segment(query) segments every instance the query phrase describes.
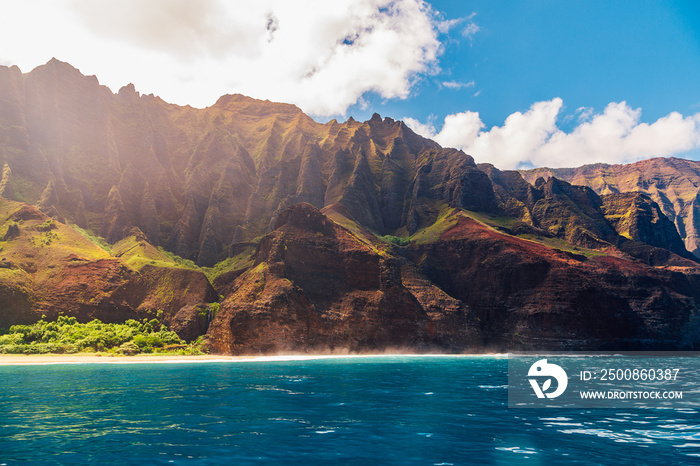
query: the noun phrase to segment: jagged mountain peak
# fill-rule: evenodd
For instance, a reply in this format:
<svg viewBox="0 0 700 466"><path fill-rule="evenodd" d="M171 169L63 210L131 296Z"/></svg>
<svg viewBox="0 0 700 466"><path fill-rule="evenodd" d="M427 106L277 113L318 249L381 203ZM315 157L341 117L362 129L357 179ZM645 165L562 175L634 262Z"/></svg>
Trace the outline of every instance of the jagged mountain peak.
<svg viewBox="0 0 700 466"><path fill-rule="evenodd" d="M54 57L45 64L36 67L27 74L37 77L41 76L45 79L55 79L63 81L68 80L79 79L98 85L99 83L98 78L93 75L85 75L78 69L69 63L60 60Z"/></svg>
<svg viewBox="0 0 700 466"><path fill-rule="evenodd" d="M632 192L641 192L649 195L676 227L688 250L700 256L700 199L700 162L672 157L666 158L658 157L625 165L619 164L596 164L586 165L576 168L563 168L559 169L543 168L521 171L524 178L534 184L539 177L549 178L553 176L571 183L589 187L601 195Z"/></svg>
<svg viewBox="0 0 700 466"><path fill-rule="evenodd" d="M141 94L138 91L137 92L133 83L130 83L126 85L122 87L121 87L117 93L120 97L134 97L138 98Z"/></svg>
<svg viewBox="0 0 700 466"><path fill-rule="evenodd" d="M232 243L249 241L270 231L281 212L298 202L308 202L318 208L333 204L340 204L360 223L381 235L414 233L437 220L440 205L493 213L506 211L518 201L494 190L494 181L464 152L443 147L416 134L403 123L375 113L368 121L358 122L351 117L345 122L318 123L293 105L260 100L239 94L223 95L211 108L197 109L168 104L157 98L139 95L130 83L116 94L86 78L73 66L55 59L20 78L0 76L0 89L23 87L23 93L11 94L14 106L0 132L19 131L23 138L10 134L2 140L9 141L0 158L6 167L2 191L32 202L42 201L42 208L70 221L79 222L117 242L135 226L144 231L152 242L163 245L204 266L225 259ZM546 184L518 190L531 199L550 198L585 220L592 235L602 241L614 234L612 228L605 228L599 210L602 204L593 192L551 179ZM522 218L537 219L535 210Z"/></svg>
<svg viewBox="0 0 700 466"><path fill-rule="evenodd" d="M295 105L291 104L272 102L268 100L261 100L240 94L228 94L220 97L212 107L232 111L237 113L258 116L263 116L273 114L299 114L303 113L300 108Z"/></svg>
<svg viewBox="0 0 700 466"><path fill-rule="evenodd" d="M52 69L57 69L70 70L71 72L80 71L69 63L60 60L53 56L45 65L41 65L39 68L42 66Z"/></svg>

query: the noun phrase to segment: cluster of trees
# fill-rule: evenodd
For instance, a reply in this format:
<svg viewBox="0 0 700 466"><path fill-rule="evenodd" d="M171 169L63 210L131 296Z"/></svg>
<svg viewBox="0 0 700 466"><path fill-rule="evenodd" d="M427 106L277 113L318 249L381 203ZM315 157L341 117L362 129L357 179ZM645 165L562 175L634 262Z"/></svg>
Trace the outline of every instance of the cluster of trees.
<svg viewBox="0 0 700 466"><path fill-rule="evenodd" d="M398 246L406 246L410 244L410 243L409 239L395 236L391 235L386 235L381 237L381 239L387 242L394 244Z"/></svg>
<svg viewBox="0 0 700 466"><path fill-rule="evenodd" d="M140 353L202 354L201 342L187 343L179 338L175 332L170 331L156 319L139 321L131 319L122 324L108 324L96 319L86 323L78 323L75 317L60 316L56 321L49 322L43 319L32 325L15 325L4 331L0 331L0 353L13 354L75 353L82 352L103 352L130 355Z"/></svg>

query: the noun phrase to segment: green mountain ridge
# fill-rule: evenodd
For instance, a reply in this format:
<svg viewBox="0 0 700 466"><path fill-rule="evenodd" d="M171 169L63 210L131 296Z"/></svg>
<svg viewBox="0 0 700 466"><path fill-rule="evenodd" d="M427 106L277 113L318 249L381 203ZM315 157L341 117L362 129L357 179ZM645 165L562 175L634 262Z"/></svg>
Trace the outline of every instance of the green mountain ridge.
<svg viewBox="0 0 700 466"><path fill-rule="evenodd" d="M162 322L190 342L205 334L213 351L224 353L311 351L378 351L393 347L445 351L561 348L692 348L700 342L698 261L686 248L688 237L669 219L654 193L593 190L552 176L547 180L474 162L470 156L416 135L404 123L375 115L368 121L317 123L294 106L230 95L205 110L171 105L154 96L140 96L130 84L115 94L69 65L55 59L25 75L15 67L0 67L0 215L0 327L66 315L112 322L147 318L162 311ZM98 233L107 243L89 242L80 231Z"/></svg>
<svg viewBox="0 0 700 466"><path fill-rule="evenodd" d="M539 168L520 172L527 181L533 183L540 177L547 178L552 176L570 183L589 187L600 195L637 192L645 194L658 204L662 211L675 225L687 249L696 255L700 254L700 164L696 161L670 157L668 158L655 158L626 165L595 164L574 168L561 168L557 169Z"/></svg>

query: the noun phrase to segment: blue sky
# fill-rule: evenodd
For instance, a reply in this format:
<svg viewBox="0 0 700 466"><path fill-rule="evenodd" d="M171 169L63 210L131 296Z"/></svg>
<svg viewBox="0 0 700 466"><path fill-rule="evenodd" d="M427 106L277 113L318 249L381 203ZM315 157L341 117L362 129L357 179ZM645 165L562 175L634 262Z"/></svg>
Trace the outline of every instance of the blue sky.
<svg viewBox="0 0 700 466"><path fill-rule="evenodd" d="M417 132L446 146L462 149L480 162L489 162L501 168L578 165L597 162L626 163L657 156L700 157L700 2L675 0L473 0L469 1L421 0L112 0L0 0L0 65L18 65L25 73L54 57L70 63L86 75L94 75L114 92L131 81L140 93L157 95L169 102L203 108L213 104L222 94L239 93L262 99L296 104L319 121L371 118L373 112L403 120Z"/></svg>
<svg viewBox="0 0 700 466"><path fill-rule="evenodd" d="M634 108L642 108L643 121L653 121L673 111L689 114L700 111L700 1L680 1L620 0L613 1L585 0L558 1L553 0L476 0L472 1L430 1L431 5L448 19L465 18L475 13L472 20L480 29L469 38L461 37L459 27L442 37L444 51L439 61L442 72L434 76L423 78L412 97L404 101L395 99L388 101L376 97L369 99L371 109L362 110L357 104L348 112L366 118L374 110L386 115L409 116L423 121L432 115L440 119L449 114L467 110L478 111L487 126L502 124L506 117L516 111L526 111L533 102L561 97L566 107L561 117L574 114L577 108L589 107L601 112L608 103L625 101ZM474 86L452 91L439 84L444 81L474 82Z"/></svg>

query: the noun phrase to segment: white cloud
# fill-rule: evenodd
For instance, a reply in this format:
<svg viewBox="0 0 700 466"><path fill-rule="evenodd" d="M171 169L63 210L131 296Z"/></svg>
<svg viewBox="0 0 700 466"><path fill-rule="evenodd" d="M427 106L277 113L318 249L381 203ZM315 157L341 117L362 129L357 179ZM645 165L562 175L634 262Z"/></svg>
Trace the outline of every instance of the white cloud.
<svg viewBox="0 0 700 466"><path fill-rule="evenodd" d="M461 32L462 36L471 40L475 34L479 32L482 29L472 19L476 16L476 12L472 12L471 14L465 17L440 21L437 22L437 28L440 33L447 34L452 29L459 25L466 23Z"/></svg>
<svg viewBox="0 0 700 466"><path fill-rule="evenodd" d="M321 0L261 0L254 2L239 0L24 0L20 2L0 2L0 16L6 23L0 31L4 59L20 66L25 72L55 56L74 65L86 74L94 74L114 90L132 81L140 92L157 94L171 102L202 107L212 105L221 94L237 92L259 98L295 103L308 113L320 116L343 113L367 92L375 92L385 98L406 98L416 80L437 70L437 59L442 50L438 35L441 25L436 14L424 0L339 0L332 2Z"/></svg>
<svg viewBox="0 0 700 466"><path fill-rule="evenodd" d="M581 124L568 134L558 130L554 131L546 144L539 148L533 161L540 165L562 166L596 162L625 163L657 156L669 156L686 152L698 147L700 143L700 114L686 117L674 112L651 123L640 123L641 109L631 109L625 102L609 104L602 114L593 115L589 120Z"/></svg>
<svg viewBox="0 0 700 466"><path fill-rule="evenodd" d="M578 114L578 121L581 122L589 121L592 117L594 113L594 109L590 107L579 107L576 111L577 116Z"/></svg>
<svg viewBox="0 0 700 466"><path fill-rule="evenodd" d="M422 126L406 120L407 125L420 134L433 138L443 146L459 148L470 154L479 162L487 162L503 169L533 166L564 167L600 162L615 163L627 163L651 157L681 154L700 147L700 113L686 117L674 112L652 123L640 123L641 110L629 107L625 102L609 104L602 113L595 114L589 109L579 109L579 114L584 116L577 127L567 134L557 127L557 119L563 104L562 99L556 98L549 101L537 102L525 113L517 112L510 115L502 126L486 130L477 112L464 112L447 116L441 129L437 133L434 126Z"/></svg>
<svg viewBox="0 0 700 466"><path fill-rule="evenodd" d="M477 23L471 22L463 29L462 34L464 35L463 36L472 39L475 34L481 30L481 27L476 24Z"/></svg>
<svg viewBox="0 0 700 466"><path fill-rule="evenodd" d="M476 84L474 81L466 82L468 83L453 81L444 81L440 84L444 87L449 89L458 90L464 88L472 87Z"/></svg>
<svg viewBox="0 0 700 466"><path fill-rule="evenodd" d="M453 28L457 25L462 23L464 20L464 18L453 19L440 21L437 24L438 31L441 33L446 34Z"/></svg>
<svg viewBox="0 0 700 466"><path fill-rule="evenodd" d="M481 130L484 126L477 112L466 112L449 115L445 118L443 127L439 134L435 134L435 140L441 144L448 147L459 147L463 141L476 141Z"/></svg>
<svg viewBox="0 0 700 466"><path fill-rule="evenodd" d="M227 18L225 9L215 0L121 0L117 3L109 0L70 0L69 3L78 19L92 34L113 40L195 61L198 56L221 57L228 54L243 55L255 53L259 38L263 33L264 23L256 19L249 23L245 22L245 16ZM264 11L250 11L253 16L264 15Z"/></svg>
<svg viewBox="0 0 700 466"><path fill-rule="evenodd" d="M462 31L462 35L472 41L474 36L480 31L481 31L481 27L474 22L473 19L476 15L476 12L472 12L469 16L464 19L467 23Z"/></svg>
<svg viewBox="0 0 700 466"><path fill-rule="evenodd" d="M430 122L426 123L422 123L414 118L408 117L403 118L403 122L416 133L423 136L427 138L434 138L436 134L435 126Z"/></svg>

